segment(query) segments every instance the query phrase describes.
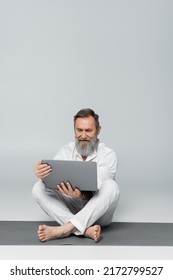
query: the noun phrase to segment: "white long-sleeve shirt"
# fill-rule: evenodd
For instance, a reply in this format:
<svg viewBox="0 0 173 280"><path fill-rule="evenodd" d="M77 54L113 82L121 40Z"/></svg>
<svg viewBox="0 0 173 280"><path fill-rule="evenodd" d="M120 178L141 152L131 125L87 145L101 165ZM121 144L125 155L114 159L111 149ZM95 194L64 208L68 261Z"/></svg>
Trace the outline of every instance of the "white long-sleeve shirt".
<svg viewBox="0 0 173 280"><path fill-rule="evenodd" d="M117 167L117 158L115 152L111 149L107 147L104 143L99 143L98 146L97 151L96 151L87 157L86 161L90 161L97 162L97 177L98 187L99 189L104 180L108 179L112 179L115 180L115 175ZM75 142L71 142L66 145L61 147L56 154L54 158L56 160L72 160L83 161L82 157L81 156L77 151L75 147Z"/></svg>

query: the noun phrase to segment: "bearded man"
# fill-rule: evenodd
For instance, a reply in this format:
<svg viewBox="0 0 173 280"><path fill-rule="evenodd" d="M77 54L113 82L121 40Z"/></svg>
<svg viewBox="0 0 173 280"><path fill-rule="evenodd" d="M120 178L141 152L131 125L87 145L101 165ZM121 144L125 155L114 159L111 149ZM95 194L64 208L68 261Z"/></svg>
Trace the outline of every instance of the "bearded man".
<svg viewBox="0 0 173 280"><path fill-rule="evenodd" d="M111 149L107 147L104 143L100 143L98 136L101 130L99 122L99 117L92 109L89 108L85 109L81 109L74 117L74 127L75 141L68 144L60 148L54 158L56 160L61 160L92 161L97 162L97 175L98 191L94 192L81 192L80 188L75 188L68 182L61 182L55 190L46 189L44 183L44 178L51 173L51 167L46 164L42 164L40 160L35 166L35 174L39 179L35 184L32 190L32 194L34 198L41 207L53 220L57 222L57 226L40 225L38 229L38 236L41 241L46 241L66 237L72 234L85 236L91 238L97 243L101 237L101 227L106 226L110 224L119 199L119 188L115 180L115 176L117 165L117 160L115 152Z"/></svg>

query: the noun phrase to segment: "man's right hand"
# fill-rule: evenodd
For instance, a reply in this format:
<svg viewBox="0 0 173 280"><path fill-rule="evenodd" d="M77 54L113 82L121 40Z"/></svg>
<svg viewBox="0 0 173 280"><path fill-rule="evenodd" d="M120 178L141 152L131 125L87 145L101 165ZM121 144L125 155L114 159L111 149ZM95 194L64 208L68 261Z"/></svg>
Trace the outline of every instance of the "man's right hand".
<svg viewBox="0 0 173 280"><path fill-rule="evenodd" d="M44 163L43 165L40 160L35 166L35 174L38 178L42 180L50 174L52 170L50 166L49 165Z"/></svg>

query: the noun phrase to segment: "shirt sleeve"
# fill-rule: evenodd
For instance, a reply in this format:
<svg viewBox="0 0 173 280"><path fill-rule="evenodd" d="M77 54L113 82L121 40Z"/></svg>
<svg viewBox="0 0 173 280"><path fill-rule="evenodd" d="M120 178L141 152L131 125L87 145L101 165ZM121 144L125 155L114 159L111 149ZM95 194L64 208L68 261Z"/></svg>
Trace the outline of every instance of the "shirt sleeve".
<svg viewBox="0 0 173 280"><path fill-rule="evenodd" d="M53 159L56 160L66 160L65 150L62 146L57 152L54 157Z"/></svg>
<svg viewBox="0 0 173 280"><path fill-rule="evenodd" d="M115 180L115 176L117 168L117 158L115 152L112 150L107 150L109 151L105 151L102 155L99 156L97 164L97 172L98 188L100 188L101 184L107 179L111 179Z"/></svg>

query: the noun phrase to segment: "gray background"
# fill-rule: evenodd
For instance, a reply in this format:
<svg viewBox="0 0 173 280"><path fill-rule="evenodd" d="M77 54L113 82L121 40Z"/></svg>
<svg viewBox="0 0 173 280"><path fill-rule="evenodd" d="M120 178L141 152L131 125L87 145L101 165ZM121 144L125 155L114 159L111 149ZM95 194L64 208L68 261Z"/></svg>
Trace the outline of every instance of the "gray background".
<svg viewBox="0 0 173 280"><path fill-rule="evenodd" d="M118 162L117 180L121 191L121 196L117 210L114 217L114 221L147 222L173 222L173 177L172 173L173 159L173 152L172 148L173 136L172 128L173 124L172 99L173 85L172 81L173 65L173 2L168 0L121 0L117 1L79 0L70 1L40 0L15 0L0 1L0 120L1 124L0 151L0 165L1 169L0 184L0 220L44 220L48 218L36 204L31 195L32 186L36 180L34 173L34 165L40 159L47 157L52 158L60 146L73 140L73 115L80 109L84 107L91 107L99 114L102 127L100 139L116 151Z"/></svg>

